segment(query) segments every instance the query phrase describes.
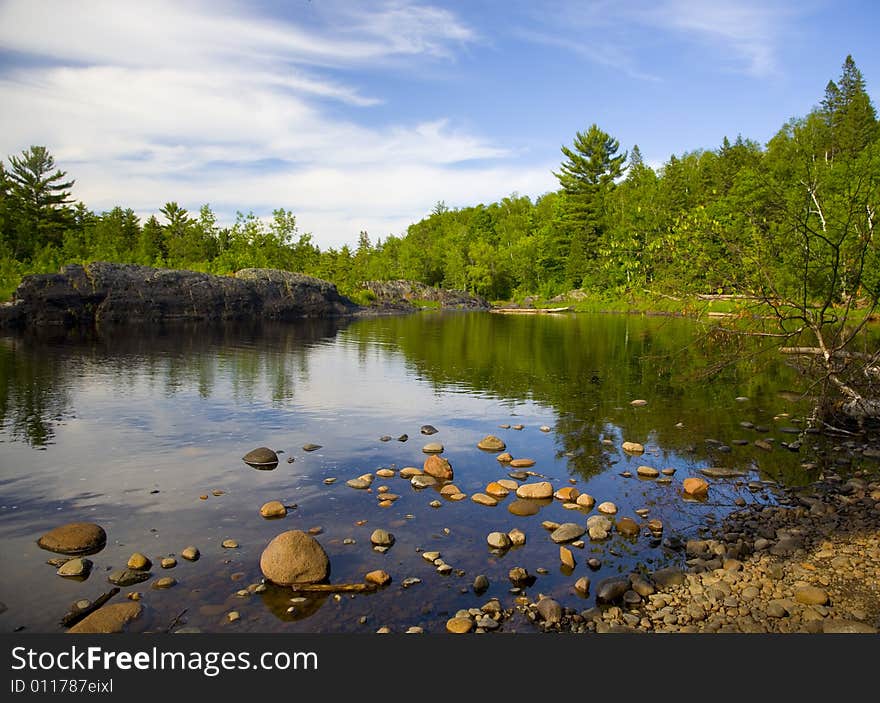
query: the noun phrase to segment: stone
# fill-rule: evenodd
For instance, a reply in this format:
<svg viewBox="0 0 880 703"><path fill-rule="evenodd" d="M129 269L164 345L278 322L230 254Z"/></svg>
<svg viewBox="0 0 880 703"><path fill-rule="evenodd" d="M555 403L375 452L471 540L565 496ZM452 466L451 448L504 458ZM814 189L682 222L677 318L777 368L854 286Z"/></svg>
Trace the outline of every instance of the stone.
<svg viewBox="0 0 880 703"><path fill-rule="evenodd" d="M545 481L531 484L523 484L518 487L516 493L517 497L524 499L543 499L552 498L553 494L553 488L551 483Z"/></svg>
<svg viewBox="0 0 880 703"><path fill-rule="evenodd" d="M591 540L596 541L600 541L608 538L609 534L609 531L600 526L595 525L588 528L587 532Z"/></svg>
<svg viewBox="0 0 880 703"><path fill-rule="evenodd" d="M387 468L381 468L375 472L377 476L384 478L390 478L395 476L395 471L391 469Z"/></svg>
<svg viewBox="0 0 880 703"><path fill-rule="evenodd" d="M458 502L467 498L467 495L464 493L456 493L449 496L448 497L449 500Z"/></svg>
<svg viewBox="0 0 880 703"><path fill-rule="evenodd" d="M440 492L442 496L448 496L460 493L462 492L455 484L451 483L447 483L441 487Z"/></svg>
<svg viewBox="0 0 880 703"><path fill-rule="evenodd" d="M586 595L589 594L591 582L590 583L590 578L586 576L581 576L575 583L574 587L577 592L582 595Z"/></svg>
<svg viewBox="0 0 880 703"><path fill-rule="evenodd" d="M144 610L139 603L132 601L105 605L87 616L68 630L69 633L80 634L105 634L122 632L126 625L139 617Z"/></svg>
<svg viewBox="0 0 880 703"><path fill-rule="evenodd" d="M539 427L539 431L546 433L550 432L552 428L546 425L542 425Z"/></svg>
<svg viewBox="0 0 880 703"><path fill-rule="evenodd" d="M634 590L630 589L625 592L622 599L624 604L629 607L633 607L641 604L643 598Z"/></svg>
<svg viewBox="0 0 880 703"><path fill-rule="evenodd" d="M513 546L523 546L526 542L526 536L524 532L518 528L512 528L507 534Z"/></svg>
<svg viewBox="0 0 880 703"><path fill-rule="evenodd" d="M802 586L794 590L794 597L797 602L808 605L825 605L829 599L827 592L818 587L812 586Z"/></svg>
<svg viewBox="0 0 880 703"><path fill-rule="evenodd" d="M708 484L705 480L695 477L690 477L683 480L683 490L685 495L694 498L706 498L708 495Z"/></svg>
<svg viewBox="0 0 880 703"><path fill-rule="evenodd" d="M629 517L618 518L615 526L618 533L625 537L630 538L637 537L640 533L640 528L637 522L633 519Z"/></svg>
<svg viewBox="0 0 880 703"><path fill-rule="evenodd" d="M566 486L561 488L554 493L554 498L555 498L564 502L575 502L580 494L577 488L570 486Z"/></svg>
<svg viewBox="0 0 880 703"><path fill-rule="evenodd" d="M554 521L546 520L541 523L542 528L551 532L559 528L560 524Z"/></svg>
<svg viewBox="0 0 880 703"><path fill-rule="evenodd" d="M607 532L611 530L613 526L612 521L607 517L603 515L593 515L588 518L586 524L588 528L597 527Z"/></svg>
<svg viewBox="0 0 880 703"><path fill-rule="evenodd" d="M656 590L654 585L649 580L638 574L630 576L631 586L632 590L642 597L647 597L654 594Z"/></svg>
<svg viewBox="0 0 880 703"><path fill-rule="evenodd" d="M502 440L496 436L492 435L487 435L477 443L477 447L482 450L488 451L499 452L505 450L506 446Z"/></svg>
<svg viewBox="0 0 880 703"><path fill-rule="evenodd" d="M423 473L444 481L449 481L453 479L453 470L449 460L434 454L426 458L423 467Z"/></svg>
<svg viewBox="0 0 880 703"><path fill-rule="evenodd" d="M680 569L673 567L666 567L653 572L652 579L657 588L664 590L677 586L683 585L686 579L685 575Z"/></svg>
<svg viewBox="0 0 880 703"><path fill-rule="evenodd" d="M415 467L404 467L399 471L399 476L404 479L410 479L417 475L422 475L422 470Z"/></svg>
<svg viewBox="0 0 880 703"><path fill-rule="evenodd" d="M227 613L226 618L229 623L239 621L241 616L239 612L234 610Z"/></svg>
<svg viewBox="0 0 880 703"><path fill-rule="evenodd" d="M508 463L513 460L513 456L508 452L503 452L496 457L497 461L501 463Z"/></svg>
<svg viewBox="0 0 880 703"><path fill-rule="evenodd" d="M98 524L80 522L66 524L55 528L40 537L37 542L38 546L52 552L71 555L90 555L102 550L106 543L106 533Z"/></svg>
<svg viewBox="0 0 880 703"><path fill-rule="evenodd" d="M522 567L515 567L510 569L508 573L509 580L516 585L525 583L531 580L531 578L526 569Z"/></svg>
<svg viewBox="0 0 880 703"><path fill-rule="evenodd" d="M742 470L722 467L712 467L700 469L700 473L709 478L719 479L730 478L735 478L747 476L748 472Z"/></svg>
<svg viewBox="0 0 880 703"><path fill-rule="evenodd" d="M588 510L592 508L595 504L595 499L591 495L584 493L580 493L577 498L575 502L581 507Z"/></svg>
<svg viewBox="0 0 880 703"><path fill-rule="evenodd" d="M278 463L278 457L276 452L267 447L259 447L250 451L243 456L242 460L249 465L256 468L275 468Z"/></svg>
<svg viewBox="0 0 880 703"><path fill-rule="evenodd" d="M661 520L655 518L647 521L647 525L648 529L656 536L662 534L664 526Z"/></svg>
<svg viewBox="0 0 880 703"><path fill-rule="evenodd" d="M509 464L511 468L520 469L525 468L529 468L534 466L536 462L534 459L526 458L518 458L510 461Z"/></svg>
<svg viewBox="0 0 880 703"><path fill-rule="evenodd" d="M522 517L536 515L540 510L542 503L536 500L518 499L508 504L508 510L511 514Z"/></svg>
<svg viewBox="0 0 880 703"><path fill-rule="evenodd" d="M239 543L233 539L225 539L220 545L225 549L235 549L239 547Z"/></svg>
<svg viewBox="0 0 880 703"><path fill-rule="evenodd" d="M178 582L172 577L163 577L156 580L153 584L153 588L158 589L167 589L173 587Z"/></svg>
<svg viewBox="0 0 880 703"><path fill-rule="evenodd" d="M754 442L754 446L758 448L768 452L773 450L773 443L763 439L759 439Z"/></svg>
<svg viewBox="0 0 880 703"><path fill-rule="evenodd" d="M346 485L354 489L361 490L365 490L371 487L372 481L368 480L364 478L354 478L346 481Z"/></svg>
<svg viewBox="0 0 880 703"><path fill-rule="evenodd" d="M297 583L315 583L323 581L328 577L330 570L330 562L324 550L318 541L304 532L297 530L289 530L274 537L263 550L260 559L260 567L265 579L278 585L289 585Z"/></svg>
<svg viewBox="0 0 880 703"><path fill-rule="evenodd" d="M371 533L370 540L373 545L389 547L393 545L395 541L394 535L383 529L377 528Z"/></svg>
<svg viewBox="0 0 880 703"><path fill-rule="evenodd" d="M490 584L488 579L485 575L481 574L475 577L472 587L475 593L479 594L484 592L488 589Z"/></svg>
<svg viewBox="0 0 880 703"><path fill-rule="evenodd" d="M318 450L322 448L322 445L311 443L307 443L302 446L302 450L306 452L313 452Z"/></svg>
<svg viewBox="0 0 880 703"><path fill-rule="evenodd" d="M57 569L57 575L70 578L87 578L92 567L92 563L89 559L81 557L77 557L67 561Z"/></svg>
<svg viewBox="0 0 880 703"><path fill-rule="evenodd" d="M152 564L151 560L141 553L135 552L128 558L127 567L134 570L148 570L151 568Z"/></svg>
<svg viewBox="0 0 880 703"><path fill-rule="evenodd" d="M200 552L196 547L192 546L188 546L181 551L181 557L189 561L197 561L200 556Z"/></svg>
<svg viewBox="0 0 880 703"><path fill-rule="evenodd" d="M125 569L111 572L108 576L108 580L116 586L125 587L140 583L150 578L151 574L147 571L137 571L129 569Z"/></svg>
<svg viewBox="0 0 880 703"><path fill-rule="evenodd" d="M464 634L469 632L473 629L474 625L473 621L468 617L453 617L447 621L446 626L447 631L454 634Z"/></svg>
<svg viewBox="0 0 880 703"><path fill-rule="evenodd" d="M161 568L168 569L176 567L177 563L176 559L172 557L166 557L161 559L160 564Z"/></svg>
<svg viewBox="0 0 880 703"><path fill-rule="evenodd" d="M443 452L444 448L442 444L437 442L431 442L424 445L422 449L423 453L430 454L438 454Z"/></svg>
<svg viewBox="0 0 880 703"><path fill-rule="evenodd" d="M512 429L515 430L520 431L524 429L524 425L522 424L514 424L513 426L512 424Z"/></svg>
<svg viewBox="0 0 880 703"><path fill-rule="evenodd" d="M824 621L822 625L822 632L828 634L878 634L878 629L866 623L852 620L829 618Z"/></svg>
<svg viewBox="0 0 880 703"><path fill-rule="evenodd" d="M549 624L559 623L562 619L563 612L561 606L558 602L551 598L544 597L540 599L537 605L537 611L543 621Z"/></svg>
<svg viewBox="0 0 880 703"><path fill-rule="evenodd" d="M610 577L598 582L596 590L596 604L612 604L621 600L630 587L630 583L628 578L618 577Z"/></svg>
<svg viewBox="0 0 880 703"><path fill-rule="evenodd" d="M510 493L509 489L501 485L500 483L493 481L486 486L485 493L495 498L504 498Z"/></svg>
<svg viewBox="0 0 880 703"><path fill-rule="evenodd" d="M587 560L587 565L591 570L595 571L601 568L601 561L594 557Z"/></svg>
<svg viewBox="0 0 880 703"><path fill-rule="evenodd" d="M429 424L425 424L420 427L420 433L424 435L432 435L438 432L437 428Z"/></svg>
<svg viewBox="0 0 880 703"><path fill-rule="evenodd" d="M672 468L665 468L661 470L661 472L664 476L672 476L676 473L676 469Z"/></svg>
<svg viewBox="0 0 880 703"><path fill-rule="evenodd" d="M637 475L640 477L650 479L654 479L659 477L660 473L657 469L649 466L639 466L637 469Z"/></svg>
<svg viewBox="0 0 880 703"><path fill-rule="evenodd" d="M622 443L622 450L626 453L633 455L640 455L644 453L644 447L642 444L633 442L626 441Z"/></svg>
<svg viewBox="0 0 880 703"><path fill-rule="evenodd" d="M337 480L337 478L333 477L330 477L323 479L323 484L326 485L333 485ZM358 487L356 484L355 486L351 486L357 488Z"/></svg>
<svg viewBox="0 0 880 703"><path fill-rule="evenodd" d="M471 496L471 500L476 503L482 505L486 506L491 507L497 506L498 502L496 498L490 496L482 493L476 493Z"/></svg>
<svg viewBox="0 0 880 703"><path fill-rule="evenodd" d="M576 565L574 557L571 551L567 548L561 545L559 549L560 562L566 567L570 569L574 569Z"/></svg>
<svg viewBox="0 0 880 703"><path fill-rule="evenodd" d="M496 549L507 549L511 547L512 543L508 535L502 532L492 532L487 537L487 542L490 547Z"/></svg>
<svg viewBox="0 0 880 703"><path fill-rule="evenodd" d="M563 543L575 540L582 536L586 531L584 527L576 523L562 523L558 528L551 533L550 538L556 543Z"/></svg>
<svg viewBox="0 0 880 703"><path fill-rule="evenodd" d="M429 504L429 506L436 509L442 507L442 502L438 500L432 500ZM380 506L387 507L391 505L391 501L380 501ZM382 504L387 502L388 506Z"/></svg>
<svg viewBox="0 0 880 703"><path fill-rule="evenodd" d="M509 478L499 479L496 483L510 491L514 491L515 492L520 484L516 481Z"/></svg>
<svg viewBox="0 0 880 703"><path fill-rule="evenodd" d="M529 473L525 471L521 471L515 470L516 471L511 471L507 474L510 478L515 479L519 481L526 481L529 477Z"/></svg>
<svg viewBox="0 0 880 703"><path fill-rule="evenodd" d="M281 501L273 500L262 505L260 509L260 515L265 519L280 518L286 516L287 512L287 509Z"/></svg>
<svg viewBox="0 0 880 703"><path fill-rule="evenodd" d="M438 481L436 477L423 473L415 475L409 480L412 486L417 489L422 489L437 485Z"/></svg>
<svg viewBox="0 0 880 703"><path fill-rule="evenodd" d="M391 580L391 576L383 570L375 570L368 572L365 576L365 581L379 586L381 587L387 585Z"/></svg>
<svg viewBox="0 0 880 703"><path fill-rule="evenodd" d="M608 515L613 515L617 513L618 509L616 505L613 502L607 501L598 505L597 510L601 513Z"/></svg>

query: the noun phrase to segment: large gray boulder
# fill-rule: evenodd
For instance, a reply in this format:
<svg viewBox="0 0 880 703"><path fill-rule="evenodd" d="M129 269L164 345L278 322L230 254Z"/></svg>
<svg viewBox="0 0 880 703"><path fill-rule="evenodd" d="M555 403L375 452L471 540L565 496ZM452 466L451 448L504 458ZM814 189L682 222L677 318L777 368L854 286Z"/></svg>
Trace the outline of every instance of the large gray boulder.
<svg viewBox="0 0 880 703"><path fill-rule="evenodd" d="M372 307L380 309L408 311L416 310L425 303L433 303L444 309L487 309L491 306L484 298L463 291L437 288L418 282L404 280L370 281L361 283L360 287L374 296Z"/></svg>
<svg viewBox="0 0 880 703"><path fill-rule="evenodd" d="M301 274L269 269L244 269L231 276L220 276L190 271L161 269L136 265L96 262L83 266L76 264L63 267L60 273L26 276L13 296L12 305L0 306L0 326L73 326L96 323L128 323L184 321L250 320L259 319L283 320L314 317L336 317L356 313L359 307L340 294L332 283Z"/></svg>

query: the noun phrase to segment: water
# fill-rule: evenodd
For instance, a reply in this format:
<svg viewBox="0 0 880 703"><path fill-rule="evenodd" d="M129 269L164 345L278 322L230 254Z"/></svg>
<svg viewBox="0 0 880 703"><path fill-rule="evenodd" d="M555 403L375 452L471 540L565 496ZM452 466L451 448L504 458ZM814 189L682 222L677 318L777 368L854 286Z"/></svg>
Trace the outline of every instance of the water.
<svg viewBox="0 0 880 703"><path fill-rule="evenodd" d="M800 464L827 459L822 439L804 434L800 453L779 446L795 440L810 405L791 394L799 382L793 371L771 358L746 358L705 376L730 348L688 320L618 316L504 316L485 313L425 313L410 316L273 325L171 328L0 337L0 536L4 566L0 628L47 632L60 631L59 619L78 598L92 599L108 589L107 570L122 568L134 550L152 557L154 578L171 574L179 583L169 590L152 590L148 582L125 590L142 592L145 613L132 630L165 630L179 613L187 625L207 631L371 632L383 625L441 631L458 608L477 607L494 595L511 606L507 571L514 566L548 569L527 592L551 594L567 606L589 608L595 599L576 595L572 584L583 574L597 580L617 573L681 562L681 555L651 541L645 532L636 541L619 537L573 549L578 567L566 574L542 521L584 522L586 515L553 501L531 517L508 513L512 495L493 508L444 500L434 488L417 491L401 478L377 479L371 492L352 490L344 481L380 467L422 466L426 441L441 441L455 471L455 483L469 496L508 473L492 454L475 449L484 434L498 434L514 456L536 459L534 470L559 488L567 484L618 505L620 518L645 507L665 524L665 535L695 536L706 519L721 520L738 495L750 502L771 497L745 484L753 479L803 483L816 476ZM332 564L331 582L360 582L367 571L382 568L393 576L392 584L375 594L314 598L291 607L289 591L271 586L264 594L235 595L260 579L259 556L266 543L282 530L315 528ZM54 526L73 521L96 521L108 531L108 545L94 557L91 577L81 582L58 578L35 540ZM681 479L711 465L747 470L744 480L713 481L708 503L684 502L679 493ZM527 533L527 544L498 556L487 549L486 534L515 527ZM239 457L260 445L284 451L275 471L252 470ZM619 476L643 464L677 469L671 485ZM202 559L164 572L157 561L192 544L201 549ZM394 533L397 543L384 556L370 549L369 534L379 526ZM260 518L259 506L271 499L299 506L279 521ZM440 575L417 552L434 549L461 574ZM378 508L375 489L383 484L402 497L389 508ZM479 572L488 575L492 587L479 598L468 587ZM619 449L623 440L643 442L648 452L632 458ZM529 631L529 622L512 619L505 630ZM760 437L776 442L771 453L753 446ZM427 422L441 430L429 439L418 431ZM591 573L584 562L595 555L604 566ZM219 546L227 537L239 542L238 550ZM315 453L301 450L305 442L323 445ZM421 583L402 589L406 577L418 577ZM225 619L231 609L242 615L234 624ZM407 442L378 440L407 433ZM500 424L523 424L523 430L499 429ZM629 405L636 397L649 401L644 408ZM741 426L744 421L767 429L761 432Z"/></svg>

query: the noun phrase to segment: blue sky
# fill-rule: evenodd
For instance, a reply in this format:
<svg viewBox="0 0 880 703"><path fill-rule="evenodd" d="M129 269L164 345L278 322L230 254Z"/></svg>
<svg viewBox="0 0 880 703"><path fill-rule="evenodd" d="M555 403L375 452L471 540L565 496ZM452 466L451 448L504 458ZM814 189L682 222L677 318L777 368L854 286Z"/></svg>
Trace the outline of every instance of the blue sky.
<svg viewBox="0 0 880 703"><path fill-rule="evenodd" d="M374 238L401 233L441 200L454 207L493 201L515 192L534 198L558 186L551 172L561 163L560 147L594 122L618 139L625 150L638 143L647 162L659 166L673 153L718 146L724 136L741 135L764 143L791 117L803 115L820 101L827 79L837 77L846 54L853 54L876 106L880 81L880 52L876 48L880 3L831 0L713 2L690 0L416 2L409 0L346 2L341 0L231 1L0 0L0 154L15 154L31 144L45 144L76 181L74 196L99 211L121 204L147 216L172 199L193 211L206 202L228 223L237 209L267 216L275 206L293 210L301 228L323 247L354 243L363 228Z"/></svg>

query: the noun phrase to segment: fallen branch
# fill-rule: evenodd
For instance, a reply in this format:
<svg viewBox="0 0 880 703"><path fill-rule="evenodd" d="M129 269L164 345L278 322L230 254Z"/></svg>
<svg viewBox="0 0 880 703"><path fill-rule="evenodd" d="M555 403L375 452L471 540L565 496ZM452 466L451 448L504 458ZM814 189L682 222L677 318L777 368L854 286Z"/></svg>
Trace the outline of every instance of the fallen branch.
<svg viewBox="0 0 880 703"><path fill-rule="evenodd" d="M97 598L88 606L84 608L70 611L61 618L61 625L65 627L70 627L76 624L87 616L101 607L114 596L120 592L120 587L114 587Z"/></svg>
<svg viewBox="0 0 880 703"><path fill-rule="evenodd" d="M816 356L824 356L825 353L821 347L799 347L783 347L779 348L779 352L783 354L793 355ZM837 350L829 353L832 358L873 360L876 355L859 352L853 352Z"/></svg>
<svg viewBox="0 0 880 703"><path fill-rule="evenodd" d="M377 590L378 586L370 583L327 584L292 584L290 587L293 591L301 593L318 593L371 592Z"/></svg>
<svg viewBox="0 0 880 703"><path fill-rule="evenodd" d="M170 634L175 627L181 623L181 619L187 611L189 609L185 608L173 618L165 630L165 634Z"/></svg>
<svg viewBox="0 0 880 703"><path fill-rule="evenodd" d="M652 291L648 289L643 289L643 292L647 293L650 295L658 296L664 298L675 301L681 301L681 298L666 294L655 291Z"/></svg>

